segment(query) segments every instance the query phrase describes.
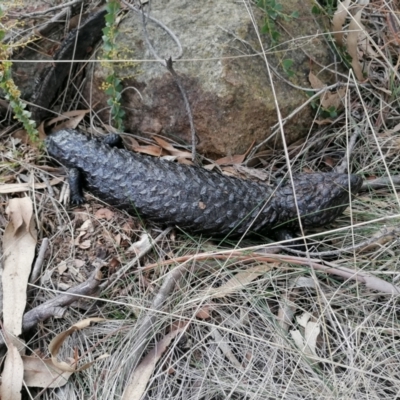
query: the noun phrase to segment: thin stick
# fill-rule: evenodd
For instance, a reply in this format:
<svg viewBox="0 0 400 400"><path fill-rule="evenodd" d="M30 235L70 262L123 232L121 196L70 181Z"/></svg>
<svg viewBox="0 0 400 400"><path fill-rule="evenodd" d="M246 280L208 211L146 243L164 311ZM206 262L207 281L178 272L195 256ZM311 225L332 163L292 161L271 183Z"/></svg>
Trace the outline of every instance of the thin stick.
<svg viewBox="0 0 400 400"><path fill-rule="evenodd" d="M321 260L315 259L283 255L268 254L262 255L256 253L250 254L245 254L239 251L233 251L226 254L220 254L204 253L193 255L189 255L178 257L174 259L166 260L162 262L149 265L140 269L137 273L150 270L158 267L175 263L182 263L180 267L186 265L189 261L200 260L205 260L210 258L221 259L233 258L239 261L253 261L273 263L280 262L284 262L297 265L307 266L315 270L322 271L328 274L336 275L349 280L353 280L366 285L370 289L379 291L380 293L395 294L400 294L400 287L385 281L360 270L355 270L348 268L336 266L336 264L324 261L322 265Z"/></svg>
<svg viewBox="0 0 400 400"><path fill-rule="evenodd" d="M29 283L33 283L32 284L36 283L39 278L41 270L43 263L44 257L49 245L49 239L45 237L42 241L37 258L36 259L29 281Z"/></svg>
<svg viewBox="0 0 400 400"><path fill-rule="evenodd" d="M100 283L101 275L99 269L96 269L86 281L70 289L63 294L58 295L58 296L43 303L24 314L22 325L22 332L25 332L34 327L40 322L54 316L61 317L65 311L64 307L65 307L80 299L81 296L89 296L97 292ZM0 339L0 347L5 344L4 335Z"/></svg>
<svg viewBox="0 0 400 400"><path fill-rule="evenodd" d="M183 86L179 77L173 68L173 62L170 56L170 58L166 60L166 67L173 77L175 82L177 85L181 93L189 120L191 133L192 149L192 161L195 161L196 153L196 133L191 109L190 104Z"/></svg>
<svg viewBox="0 0 400 400"><path fill-rule="evenodd" d="M138 333L135 335L136 339L134 344L130 348L132 355L129 361L134 367L131 375L133 374L151 336L151 332L155 329L158 312L162 307L169 296L175 287L177 281L182 275L186 269L186 265L182 265L176 268L175 268L166 275L163 283L159 291L154 298L150 309L147 314L143 317L142 321L137 321L140 326Z"/></svg>
<svg viewBox="0 0 400 400"><path fill-rule="evenodd" d="M82 3L83 0L72 0L72 1L52 7L42 11L34 12L29 14L25 14L19 15L25 18L30 18L47 14L47 13L61 9L71 6L76 5L74 4Z"/></svg>

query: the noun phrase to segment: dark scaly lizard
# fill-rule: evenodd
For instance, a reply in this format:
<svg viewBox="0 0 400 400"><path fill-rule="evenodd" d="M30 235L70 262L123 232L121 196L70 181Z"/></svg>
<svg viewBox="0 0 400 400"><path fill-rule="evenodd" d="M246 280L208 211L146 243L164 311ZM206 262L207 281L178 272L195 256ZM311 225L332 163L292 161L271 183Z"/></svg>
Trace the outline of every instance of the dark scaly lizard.
<svg viewBox="0 0 400 400"><path fill-rule="evenodd" d="M189 232L215 235L242 234L253 232L269 233L280 228L297 229L299 225L293 190L289 180L273 188L256 182L225 176L220 173L193 166L189 166L130 152L119 147L120 141L116 135L109 136L103 141L89 138L76 130L66 129L49 135L46 142L49 155L68 168L72 203L79 204L84 202L82 187L86 188L105 202L118 208L126 210L134 215L138 213L145 218L166 225L175 225ZM347 208L350 199L349 188L353 195L361 189L362 178L358 176L330 172L326 173L300 174L294 176L294 186L299 211L304 228L321 226L331 222Z"/></svg>

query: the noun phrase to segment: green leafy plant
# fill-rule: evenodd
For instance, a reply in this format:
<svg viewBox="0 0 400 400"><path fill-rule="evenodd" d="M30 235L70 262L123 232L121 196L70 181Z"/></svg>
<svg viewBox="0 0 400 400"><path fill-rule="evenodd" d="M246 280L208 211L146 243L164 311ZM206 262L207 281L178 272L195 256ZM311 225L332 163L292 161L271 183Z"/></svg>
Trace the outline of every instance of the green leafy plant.
<svg viewBox="0 0 400 400"><path fill-rule="evenodd" d="M291 59L283 59L281 65L282 63L282 67L286 74L290 77L294 76L295 74L294 70L292 68L294 61Z"/></svg>
<svg viewBox="0 0 400 400"><path fill-rule="evenodd" d="M9 101L10 106L14 113L14 118L18 120L22 124L28 135L31 141L37 141L39 136L35 122L30 119L31 113L26 108L26 103L22 101L21 94L12 77L12 63L9 59L12 53L12 49L8 44L1 43L6 35L6 29L1 21L5 13L4 8L0 5L0 58L1 62L0 67L0 87L4 92L5 99Z"/></svg>
<svg viewBox="0 0 400 400"><path fill-rule="evenodd" d="M298 13L296 10L289 15L283 12L283 7L280 3L275 0L256 0L257 6L261 8L265 11L264 23L262 27L262 32L270 35L271 39L273 45L276 45L280 37L280 34L277 30L276 25L276 21L279 17L285 20L285 21L289 21L293 18L298 18Z"/></svg>
<svg viewBox="0 0 400 400"><path fill-rule="evenodd" d="M111 118L114 122L116 130L124 131L124 126L123 121L125 113L121 106L121 100L123 87L114 69L114 65L111 61L104 66L108 71L107 77L103 83L102 88L109 97L107 103L110 107ZM104 58L108 60L115 60L118 58L118 54L116 42L117 34L117 18L120 8L118 0L108 0L106 7L107 13L105 17L106 22L106 26L103 30L103 46Z"/></svg>

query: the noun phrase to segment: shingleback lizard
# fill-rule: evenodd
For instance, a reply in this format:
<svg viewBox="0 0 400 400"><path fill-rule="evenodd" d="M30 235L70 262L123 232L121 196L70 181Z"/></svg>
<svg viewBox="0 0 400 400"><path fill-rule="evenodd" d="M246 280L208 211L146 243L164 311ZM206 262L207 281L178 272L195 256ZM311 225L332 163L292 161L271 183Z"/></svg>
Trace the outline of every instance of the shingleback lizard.
<svg viewBox="0 0 400 400"><path fill-rule="evenodd" d="M275 187L270 187L263 184L227 176L198 167L184 165L144 155L133 153L118 147L116 135L108 136L106 140L91 139L76 130L64 129L49 135L46 140L48 154L69 169L69 177L72 203L79 204L84 201L82 186L108 204L164 225L175 225L189 232L215 235L242 234L253 232L270 233L278 228L295 229L299 226L298 215L294 199L296 193L298 209L304 228L321 226L331 222L345 210L350 200L349 189L353 195L358 192L362 185L362 178L356 175L341 174L332 172L294 175L294 191L289 180L283 182Z"/></svg>

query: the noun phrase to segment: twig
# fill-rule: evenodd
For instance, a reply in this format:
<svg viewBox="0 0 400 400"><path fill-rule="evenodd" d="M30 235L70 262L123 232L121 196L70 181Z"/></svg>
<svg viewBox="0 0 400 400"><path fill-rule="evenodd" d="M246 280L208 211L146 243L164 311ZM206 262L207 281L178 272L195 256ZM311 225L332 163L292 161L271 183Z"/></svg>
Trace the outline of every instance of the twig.
<svg viewBox="0 0 400 400"><path fill-rule="evenodd" d="M22 332L25 332L34 327L40 322L54 316L60 317L65 311L64 307L65 307L80 299L81 296L89 296L95 293L98 289L100 283L101 275L99 269L96 269L88 279L88 280L74 287L52 299L51 299L27 312L24 315L22 325ZM0 347L5 344L4 337L3 335L0 339Z"/></svg>
<svg viewBox="0 0 400 400"><path fill-rule="evenodd" d="M341 163L335 167L335 171L338 173L346 173L348 170L348 162L350 159L351 154L353 150L357 139L360 135L361 134L361 130L357 123L354 122L353 126L354 132L350 138L350 139L348 143L346 155L343 159Z"/></svg>
<svg viewBox="0 0 400 400"><path fill-rule="evenodd" d="M354 280L365 285L372 290L376 290L382 293L395 294L400 294L400 287L394 285L379 278L372 276L365 272L348 268L340 267L332 263L316 259L299 257L284 255L267 254L261 255L258 253L247 254L244 249L243 251L232 251L220 253L203 253L183 256L157 263L151 264L139 269L136 273L153 269L158 267L175 263L182 263L180 267L186 265L188 261L203 260L211 258L224 260L232 258L238 261L253 261L273 263L280 262L284 262L297 265L304 265L314 269L322 271L328 274L336 275L345 279Z"/></svg>
<svg viewBox="0 0 400 400"><path fill-rule="evenodd" d="M157 52L152 45L149 39L147 32L145 17L160 26L164 31L168 33L178 47L178 55L174 57L174 61L178 59L183 55L183 50L180 41L173 31L171 30L165 25L160 21L152 17L148 14L144 13L143 9L140 9L136 7L124 0L122 0L123 5L124 4L134 12L142 15L143 22L143 26L145 39L149 49L155 58L165 66L165 60L158 56Z"/></svg>
<svg viewBox="0 0 400 400"><path fill-rule="evenodd" d="M344 253L349 252L353 252L356 250L362 249L369 246L373 244L378 244L382 239L389 238L396 238L400 233L400 228L392 228L392 229L378 236L374 236L362 242L355 245L350 246L336 250L329 251L315 252L311 252L307 253L303 251L290 248L286 246L278 246L283 250L295 254L305 256L309 254L314 257L322 257L337 256Z"/></svg>
<svg viewBox="0 0 400 400"><path fill-rule="evenodd" d="M176 35L165 25L144 12L143 8L141 9L135 7L124 0L122 0L123 4L124 4L133 11L142 15L142 21L145 40L150 51L158 62L164 65L171 74L175 82L178 87L184 102L185 107L189 120L191 134L192 150L192 161L195 161L196 153L196 135L192 112L186 92L178 75L173 68L173 60L177 60L181 57L183 52L181 44ZM168 33L177 45L179 50L178 55L172 59L171 55L166 61L162 59L152 45L149 38L146 25L147 25L146 18L156 23L164 30Z"/></svg>
<svg viewBox="0 0 400 400"><path fill-rule="evenodd" d="M189 120L191 133L192 149L192 161L195 162L196 152L196 133L192 114L190 104L183 86L179 77L173 68L173 62L170 56L170 58L166 60L166 67L173 77L175 82L177 85L181 93Z"/></svg>
<svg viewBox="0 0 400 400"><path fill-rule="evenodd" d="M49 245L49 239L45 237L42 241L37 258L36 259L29 281L29 283L34 284L39 278L45 254Z"/></svg>
<svg viewBox="0 0 400 400"><path fill-rule="evenodd" d="M35 12L28 14L19 15L25 18L30 18L38 16L44 15L50 12L65 8L82 2L84 0L72 0L72 1L52 7L42 11Z"/></svg>
<svg viewBox="0 0 400 400"><path fill-rule="evenodd" d="M391 176L391 178L385 177L381 177L373 180L365 181L364 182L361 190L374 189L378 189L387 187L392 186L392 182L395 185L400 185L400 175L394 175L396 176Z"/></svg>
<svg viewBox="0 0 400 400"><path fill-rule="evenodd" d="M65 307L80 299L80 296L90 296L98 290L100 282L101 276L99 269L96 269L86 281L66 291L65 294L61 294L54 298L49 300L27 312L23 317L22 330L24 332L34 327L38 323L47 319L55 315L59 315L59 311L60 307Z"/></svg>
<svg viewBox="0 0 400 400"><path fill-rule="evenodd" d="M163 283L159 291L154 298L150 309L146 315L144 316L142 321L137 321L140 326L139 331L135 336L136 338L135 343L131 346L130 350L132 353L132 358L128 361L134 366L133 373L145 349L149 339L151 331L154 330L156 320L158 313L157 313L163 306L166 300L173 290L177 281L186 269L186 265L182 265L170 271L166 276Z"/></svg>

